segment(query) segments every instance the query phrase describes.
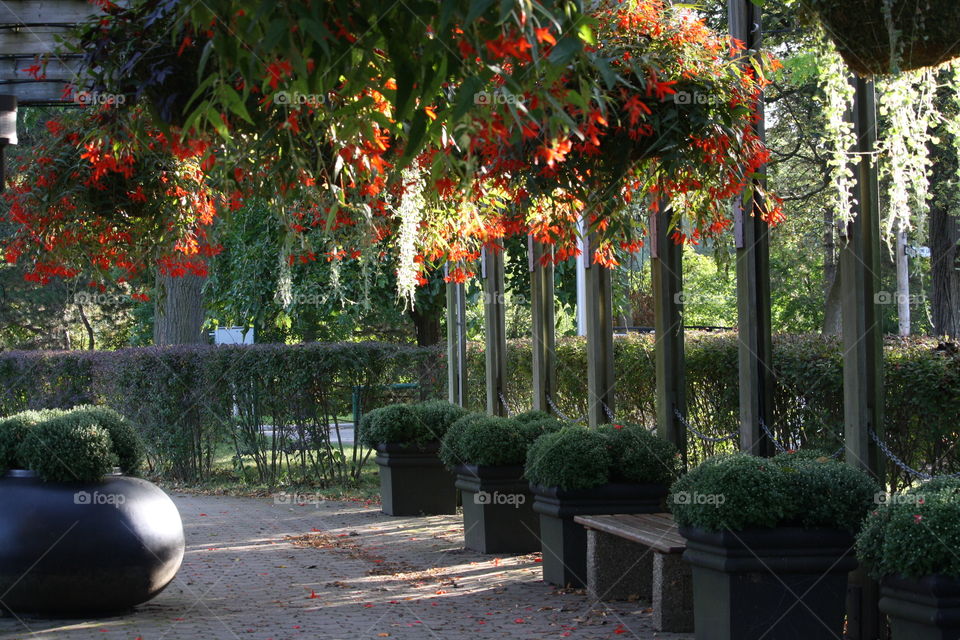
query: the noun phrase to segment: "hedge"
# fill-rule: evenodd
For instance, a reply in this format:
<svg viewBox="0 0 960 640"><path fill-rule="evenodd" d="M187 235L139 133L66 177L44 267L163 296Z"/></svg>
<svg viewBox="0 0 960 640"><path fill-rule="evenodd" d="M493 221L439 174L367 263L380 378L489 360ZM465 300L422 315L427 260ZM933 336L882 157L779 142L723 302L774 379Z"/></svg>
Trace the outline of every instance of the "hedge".
<svg viewBox="0 0 960 640"><path fill-rule="evenodd" d="M185 481L198 481L210 476L217 447L229 443L235 454L235 462L253 457L256 479L270 483L293 475L322 484L358 476L364 456L341 445L336 431L325 428L339 416L351 415L353 389L360 388L362 404L367 408L399 399L382 388L391 383L419 383L418 397L431 398L444 395L445 372L441 350L362 341L355 343L268 344L244 346L188 346L139 348L114 351L16 352L0 353L0 410L3 416L38 408L66 408L83 404L108 404L136 425L145 440L150 473ZM277 437L267 439L258 426L271 424Z"/></svg>
<svg viewBox="0 0 960 640"><path fill-rule="evenodd" d="M960 472L960 456L955 445L960 438L960 357L956 349L935 339L887 337L884 349L886 403L883 436L895 453L912 466L936 473ZM842 341L838 338L809 335L774 335L775 404L777 437L791 447L819 447L832 452L842 445L843 419ZM690 423L704 433L717 436L738 430L738 350L735 332L687 332L686 339L687 394ZM651 425L655 424L654 336L646 333L615 337L616 420ZM557 340L557 406L570 418L581 418L587 410L586 339L568 336ZM508 373L506 399L514 412L531 407L532 353L529 340L508 341ZM481 411L485 405L483 343L468 344L468 408ZM733 451L733 444L705 444L693 436L688 440L691 465L715 454ZM889 463L886 475L891 488L907 485L911 478Z"/></svg>

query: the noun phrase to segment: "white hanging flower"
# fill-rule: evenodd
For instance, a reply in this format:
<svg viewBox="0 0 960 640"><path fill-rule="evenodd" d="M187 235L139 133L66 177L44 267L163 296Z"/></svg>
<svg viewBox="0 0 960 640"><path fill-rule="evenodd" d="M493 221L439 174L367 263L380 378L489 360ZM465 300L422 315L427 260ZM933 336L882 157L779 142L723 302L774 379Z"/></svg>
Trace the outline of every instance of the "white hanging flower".
<svg viewBox="0 0 960 640"><path fill-rule="evenodd" d="M832 186L831 205L835 211L837 221L844 226L853 220L853 207L858 203L852 193L857 184L850 164L852 159L850 151L857 142L853 124L849 121L847 114L853 107L855 90L848 81L849 71L841 56L824 40L823 65L819 80L824 94L823 101L824 113L826 120L826 138L825 145Z"/></svg>
<svg viewBox="0 0 960 640"><path fill-rule="evenodd" d="M399 222L398 241L399 255L397 273L398 294L412 309L420 270L414 260L417 254L417 244L420 225L426 206L424 195L424 182L418 170L412 167L404 170L402 176L405 192L395 214Z"/></svg>

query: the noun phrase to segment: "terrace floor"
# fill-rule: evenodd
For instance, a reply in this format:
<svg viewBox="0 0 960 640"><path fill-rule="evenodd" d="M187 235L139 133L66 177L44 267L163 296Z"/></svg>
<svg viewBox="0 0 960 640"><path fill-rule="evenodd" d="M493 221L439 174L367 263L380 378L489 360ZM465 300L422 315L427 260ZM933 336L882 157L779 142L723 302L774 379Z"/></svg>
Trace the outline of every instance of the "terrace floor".
<svg viewBox="0 0 960 640"><path fill-rule="evenodd" d="M462 549L462 519L458 516L391 518L380 513L378 505L359 502L280 503L270 498L244 498L174 494L183 519L187 538L186 558L177 578L160 596L126 616L75 620L55 620L0 618L0 638L159 640L265 640L387 638L433 639L480 638L658 638L680 640L691 636L653 632L648 602L595 603L582 592L562 591L542 582L538 554L519 556L487 556Z"/></svg>

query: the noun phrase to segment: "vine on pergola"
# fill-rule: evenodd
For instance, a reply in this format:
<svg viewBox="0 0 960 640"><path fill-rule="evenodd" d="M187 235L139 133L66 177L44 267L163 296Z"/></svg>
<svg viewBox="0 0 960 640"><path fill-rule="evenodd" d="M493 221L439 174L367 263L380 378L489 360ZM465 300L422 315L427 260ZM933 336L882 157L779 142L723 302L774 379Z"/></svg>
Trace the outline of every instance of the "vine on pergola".
<svg viewBox="0 0 960 640"><path fill-rule="evenodd" d="M77 49L84 54L94 90L129 96L126 105L148 104L154 119L126 118L146 145L154 128L187 149L198 149L204 184L223 193L221 212L226 214L255 193L271 193L292 235L311 239L292 260L316 259L318 251L334 259L399 252L406 283L429 264L473 262L483 246L496 251L508 235L529 235L555 246L555 260L575 255L578 220L585 218L596 238L592 260L613 267L618 251L640 248L647 221L634 204L649 212L670 201L677 242L692 242L730 227L729 200L753 188L753 175L769 156L755 131L756 104L766 80L758 57L747 65L742 44L711 32L690 10L658 0L605 1L586 13L580 3L524 0L382 3L371 0L266 3L220 0L186 5L172 0L141 0L123 8L103 2L108 16L83 27ZM130 244L151 243L153 252L170 253L172 235L143 237L131 231ZM34 255L70 261L75 255L44 247ZM462 281L470 272L467 266L451 270L451 277ZM780 208L770 205L762 214L775 223ZM404 198L422 198L422 205L404 207Z"/></svg>

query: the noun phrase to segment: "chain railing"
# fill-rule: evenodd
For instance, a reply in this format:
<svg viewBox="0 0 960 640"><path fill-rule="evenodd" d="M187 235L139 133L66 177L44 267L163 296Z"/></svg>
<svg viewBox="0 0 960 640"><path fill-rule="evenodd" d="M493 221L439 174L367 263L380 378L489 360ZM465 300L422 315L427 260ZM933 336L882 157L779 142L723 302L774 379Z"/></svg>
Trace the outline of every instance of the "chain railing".
<svg viewBox="0 0 960 640"><path fill-rule="evenodd" d="M578 419L574 419L564 414L554 402L552 398L549 394L546 394L546 398L547 402L554 414L563 420L573 423L582 423L587 419L587 413Z"/></svg>
<svg viewBox="0 0 960 640"><path fill-rule="evenodd" d="M498 397L500 402L506 413L506 417L511 417L513 412L511 410L502 392L498 392Z"/></svg>
<svg viewBox="0 0 960 640"><path fill-rule="evenodd" d="M688 422L676 407L674 411L675 416L684 426L687 430L691 432L703 441L717 443L735 439L740 435L736 432L731 433L721 437L709 436L703 433Z"/></svg>
<svg viewBox="0 0 960 640"><path fill-rule="evenodd" d="M610 423L616 422L616 419L612 411L606 404L601 401L601 404L605 415Z"/></svg>

